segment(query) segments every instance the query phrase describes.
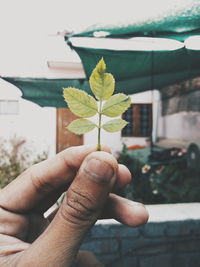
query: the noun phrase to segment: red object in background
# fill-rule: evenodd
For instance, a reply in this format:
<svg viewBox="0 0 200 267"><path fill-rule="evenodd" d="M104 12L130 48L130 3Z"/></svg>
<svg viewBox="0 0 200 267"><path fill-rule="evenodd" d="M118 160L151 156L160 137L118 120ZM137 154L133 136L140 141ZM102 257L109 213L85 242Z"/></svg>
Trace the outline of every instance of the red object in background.
<svg viewBox="0 0 200 267"><path fill-rule="evenodd" d="M137 145L133 145L126 148L129 150L141 149L145 148L145 146Z"/></svg>

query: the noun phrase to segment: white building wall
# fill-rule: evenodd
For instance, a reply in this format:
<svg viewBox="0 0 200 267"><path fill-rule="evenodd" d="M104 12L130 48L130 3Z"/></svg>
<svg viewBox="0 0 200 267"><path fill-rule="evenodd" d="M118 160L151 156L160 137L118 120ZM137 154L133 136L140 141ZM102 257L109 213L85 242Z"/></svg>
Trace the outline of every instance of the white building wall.
<svg viewBox="0 0 200 267"><path fill-rule="evenodd" d="M26 38L26 45L23 47L19 37L15 43L15 49L12 48L13 44L6 41L1 48L0 53L1 62L0 63L0 75L14 77L31 77L54 78L71 78L84 77L85 75L81 64L77 64L80 60L77 54L70 49L66 44L62 36L50 36L43 38L41 42L37 42L29 36L31 38ZM32 102L22 99L20 90L0 78L0 100L6 100L10 99L19 101L19 114L15 115L4 115L0 114L0 139L4 138L8 139L14 135L24 138L27 142L27 144L36 154L48 149L50 157L56 153L56 108L43 108ZM72 65L61 64L72 61ZM53 63L52 68L46 63ZM34 42L34 50L30 50ZM57 62L59 62L59 67L55 66ZM5 51L9 51L9 55Z"/></svg>
<svg viewBox="0 0 200 267"><path fill-rule="evenodd" d="M19 110L18 114L14 115L6 115L0 114L0 139L10 139L15 135L20 138L26 140L26 144L27 148L33 150L33 156L41 153L44 151L48 151L50 156L55 155L56 141L56 113L55 108L43 108L32 102L25 100L21 98L21 92L14 86L9 84L4 81L0 81L0 99L7 100L19 100Z"/></svg>
<svg viewBox="0 0 200 267"><path fill-rule="evenodd" d="M164 116L160 118L159 131L159 136L166 138L173 139L194 140L200 140L200 113L198 112L180 112L170 115Z"/></svg>
<svg viewBox="0 0 200 267"><path fill-rule="evenodd" d="M26 46L23 50L22 44L19 42L15 43L15 50L11 49L7 45L3 46L0 52L0 56L1 60L0 65L0 73L2 76L19 77L27 77L58 78L83 78L85 75L78 55L67 46L62 36L48 36L34 46L34 51L31 51L29 48L34 40L27 38ZM15 115L0 115L0 139L4 138L8 138L8 139L14 135L21 137L27 140L27 145L32 148L35 153L39 153L43 151L49 151L49 156L56 154L56 109L54 108L41 107L34 103L21 98L21 91L16 87L1 79L0 80L0 100L6 100L10 99L19 101L19 114ZM8 49L10 50L9 57L3 51Z"/></svg>

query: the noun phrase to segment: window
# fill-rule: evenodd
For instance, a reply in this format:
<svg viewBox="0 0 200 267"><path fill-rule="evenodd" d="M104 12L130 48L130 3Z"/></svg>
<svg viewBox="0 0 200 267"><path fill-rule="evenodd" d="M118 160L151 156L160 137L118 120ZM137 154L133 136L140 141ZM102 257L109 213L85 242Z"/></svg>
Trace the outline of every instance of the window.
<svg viewBox="0 0 200 267"><path fill-rule="evenodd" d="M151 136L152 128L152 104L132 104L128 110L121 117L130 123L122 130L122 137L129 137L133 136L138 137L147 137Z"/></svg>
<svg viewBox="0 0 200 267"><path fill-rule="evenodd" d="M0 100L0 114L2 115L6 114L7 115L15 115L19 113L19 102L16 100Z"/></svg>

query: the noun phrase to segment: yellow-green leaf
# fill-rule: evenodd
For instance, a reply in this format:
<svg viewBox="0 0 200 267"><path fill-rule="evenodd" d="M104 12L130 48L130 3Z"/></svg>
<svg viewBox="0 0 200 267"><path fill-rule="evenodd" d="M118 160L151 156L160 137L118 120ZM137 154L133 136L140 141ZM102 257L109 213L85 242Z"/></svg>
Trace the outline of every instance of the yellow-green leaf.
<svg viewBox="0 0 200 267"><path fill-rule="evenodd" d="M131 99L127 95L120 93L112 96L105 102L102 108L102 114L103 114L110 117L115 117L120 115L128 109L131 103Z"/></svg>
<svg viewBox="0 0 200 267"><path fill-rule="evenodd" d="M99 73L105 73L106 69L106 65L104 60L103 57L102 57L100 61L97 63L96 67Z"/></svg>
<svg viewBox="0 0 200 267"><path fill-rule="evenodd" d="M128 123L127 121L120 119L113 119L115 120L111 120L102 125L102 127L105 131L110 132L116 132L122 130Z"/></svg>
<svg viewBox="0 0 200 267"><path fill-rule="evenodd" d="M70 87L68 88L64 88L63 94L64 98L68 105L71 111L76 115L82 117L91 117L95 115L97 113L98 109L97 101L91 96L82 90Z"/></svg>
<svg viewBox="0 0 200 267"><path fill-rule="evenodd" d="M109 73L105 73L106 67L105 63L103 59L101 59L93 71L90 77L89 81L91 89L95 96L98 100L105 100L107 99L113 94L115 85L115 81L113 75Z"/></svg>
<svg viewBox="0 0 200 267"><path fill-rule="evenodd" d="M76 134L83 134L89 132L95 128L96 127L97 127L95 123L91 122L90 120L84 119L80 118L82 119L77 119L71 122L67 127L67 129Z"/></svg>

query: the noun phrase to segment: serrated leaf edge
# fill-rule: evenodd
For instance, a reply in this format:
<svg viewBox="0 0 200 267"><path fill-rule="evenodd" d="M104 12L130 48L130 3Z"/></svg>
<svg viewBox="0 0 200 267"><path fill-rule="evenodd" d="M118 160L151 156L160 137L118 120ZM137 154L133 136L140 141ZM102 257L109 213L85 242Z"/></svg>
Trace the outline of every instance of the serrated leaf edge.
<svg viewBox="0 0 200 267"><path fill-rule="evenodd" d="M129 108L131 103L131 99L130 96L124 95L126 94L118 93L120 94L115 94L110 97L104 104L102 108L101 114L105 115L109 117L111 117L103 113L106 111L106 110L112 108L114 106L118 105L119 103L116 103L110 106L105 109L104 110L104 106L107 102L108 101L109 101L111 97L118 95L123 95L127 97L122 101L120 103L124 102L128 100L126 99L130 99L130 103L128 107L127 107L120 113L119 114L119 115L113 117L116 117L123 113Z"/></svg>
<svg viewBox="0 0 200 267"><path fill-rule="evenodd" d="M68 88L63 88L63 96L66 103L67 103L71 111L75 114L72 110L73 108L70 107L71 106L65 98L64 93L67 89L74 89L80 92L85 94L87 96L95 101L97 105L97 109L95 109L89 105L87 105L84 103L80 101L77 102L79 102L83 105L97 112L96 113L98 113L98 105L96 99L92 96L88 94L88 93L83 90L71 87L66 87ZM79 99L70 94L70 96L74 98L76 100L77 100ZM94 115L92 116L96 115L95 113ZM86 117L85 115L84 117Z"/></svg>
<svg viewBox="0 0 200 267"><path fill-rule="evenodd" d="M120 129L112 132L122 131L121 130L128 124L130 123L125 120L121 119L112 119L114 120L110 120L105 123L101 126L102 128L103 129L106 131L109 132L111 131L108 131L105 129L104 128L104 125L108 124L108 123L116 120L120 120L121 122L125 122L126 124Z"/></svg>
<svg viewBox="0 0 200 267"><path fill-rule="evenodd" d="M82 118L77 118L79 119L76 119L69 123L66 127L66 129L74 133L79 135L87 133L91 131L96 127L98 128L98 127L95 123L90 120ZM80 120L84 120L92 123L91 126L92 126L93 124L94 128L86 132L82 133L79 134L75 132L71 129L68 128L72 125L70 124L74 124L72 123L76 122Z"/></svg>
<svg viewBox="0 0 200 267"><path fill-rule="evenodd" d="M104 72L100 73L97 69L94 69L91 75L90 74L89 83L91 90L95 96L97 100L98 99L100 101L109 99L113 94L115 89L115 81L114 76L110 73ZM96 75L99 75L103 81L104 78L102 77L105 75L109 75L113 82L113 89L109 96L105 98L105 93L106 92L102 91L100 96L98 96L93 88L91 80L93 79L97 80L94 78L96 74L97 71L98 74ZM102 83L102 87L104 88L105 87L104 83Z"/></svg>

